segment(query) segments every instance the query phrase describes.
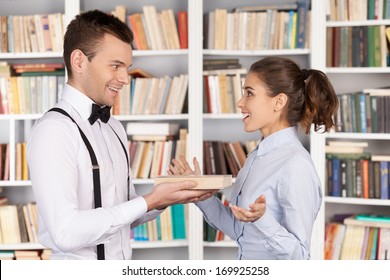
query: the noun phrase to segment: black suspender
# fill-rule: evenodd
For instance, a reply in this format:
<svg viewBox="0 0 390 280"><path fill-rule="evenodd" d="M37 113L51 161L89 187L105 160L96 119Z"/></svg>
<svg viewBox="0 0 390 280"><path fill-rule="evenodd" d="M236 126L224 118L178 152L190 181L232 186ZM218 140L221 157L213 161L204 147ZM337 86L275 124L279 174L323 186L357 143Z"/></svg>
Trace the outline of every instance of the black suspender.
<svg viewBox="0 0 390 280"><path fill-rule="evenodd" d="M75 121L67 112L60 108L54 107L48 111L55 111L64 115L68 117L75 123L86 146L90 155L92 166L93 175L94 193L94 200L95 208L102 207L101 196L100 175L98 162L95 154L91 145L86 136ZM104 260L105 258L104 248L104 244L98 244L97 247L97 260ZM116 135L123 149L126 156L128 167L128 173L129 171L129 160L126 149L124 145L121 141L118 135L112 127L110 126ZM129 173L128 176L128 199L130 195L129 192Z"/></svg>

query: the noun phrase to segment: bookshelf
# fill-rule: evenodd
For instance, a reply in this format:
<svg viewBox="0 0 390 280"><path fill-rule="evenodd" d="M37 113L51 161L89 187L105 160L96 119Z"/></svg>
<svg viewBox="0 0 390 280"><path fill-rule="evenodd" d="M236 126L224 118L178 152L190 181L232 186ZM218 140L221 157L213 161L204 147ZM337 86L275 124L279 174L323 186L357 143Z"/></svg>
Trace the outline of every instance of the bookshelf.
<svg viewBox="0 0 390 280"><path fill-rule="evenodd" d="M312 67L319 69L328 75L338 94L356 92L361 91L366 88L375 88L389 86L390 67L350 67L330 67L329 62L327 64L327 52L329 48L327 34L327 29L331 28L340 27L371 26L390 25L389 19L373 19L369 20L365 19L348 20L331 20L326 17L331 17L327 12L332 1L312 1L313 16L316 20L313 23L313 29L317 30L312 37L312 51L311 53ZM326 196L324 187L324 197L323 206L316 221L316 225L313 237L313 241L319 241L312 245L312 256L317 259L324 259L324 247L322 242L325 237L325 225L330 222L335 214L344 214L351 213L368 212L385 215L390 215L389 206L390 200L380 199L369 199L349 197L338 197ZM326 173L325 146L329 140L348 141L362 141L370 143L367 152L376 153L389 154L388 142L390 138L389 133L362 133L340 132L332 132L327 134L319 134L311 133L310 138L310 150L323 186L326 186Z"/></svg>
<svg viewBox="0 0 390 280"><path fill-rule="evenodd" d="M199 163L203 163L203 140L226 141L241 141L258 139L260 135L253 133L248 134L243 131L240 114L233 113L225 114L211 114L203 113L203 98L202 59L219 59L238 58L243 67L248 69L252 62L266 56L285 56L293 59L303 68L314 68L322 70L328 74L338 93L360 90L369 87L379 87L388 85L389 67L326 67L326 29L330 27L369 25L390 25L390 20L326 21L327 1L311 1L311 15L310 30L316 30L310 34L310 47L295 49L282 48L280 49L220 50L204 47L202 42L206 36L203 23L204 15L219 8L231 10L239 5L234 0L216 1L194 0L181 1L177 0L159 1L152 0L142 1L125 1L121 0L103 1L69 0L59 1L35 0L32 8L29 1L18 1L18 7L11 1L2 1L0 15L53 13L58 12L64 13L66 23L81 11L97 8L106 11L112 11L116 5L126 5L127 13L142 12L143 5L155 5L158 10L171 8L176 12L180 10L188 11L189 49L167 50L134 50L132 63L157 76L187 73L189 77L188 98L188 113L174 115L120 115L116 116L124 125L132 121L166 121L177 122L188 129L187 159L197 156ZM133 244L133 259L235 259L236 245L232 242L203 242L203 217L195 205L189 205L188 235L185 241L147 242ZM322 208L316 221L313 233L311 253L313 259L323 259L325 224L333 214L360 211L372 211L376 213L389 214L390 202L374 199L341 198L325 197ZM363 139L390 153L386 144L390 137L386 134L336 133L324 135L313 133L308 137L302 134L301 140L310 151L323 185L325 185L325 144L328 139ZM40 114L30 115L0 115L0 143L11 143L11 166L15 166L15 142L23 140ZM10 181L0 181L0 187L12 203L24 203L34 200L30 181L15 181L15 169L11 168ZM0 53L0 60L12 63L21 63L34 61L47 62L60 62L63 54L56 52L45 53ZM42 249L40 244L0 245L0 250L19 249ZM141 194L150 190L152 183L151 179L139 179L134 181L137 189ZM267 0L260 4L277 4L294 3L294 0L281 0L275 1ZM241 0L239 6L260 5L256 0Z"/></svg>
<svg viewBox="0 0 390 280"><path fill-rule="evenodd" d="M116 1L110 2L102 1L96 3L80 0L56 1L52 4L46 1L38 0L34 4L34 9L21 9L21 5L16 6L9 2L2 3L1 15L24 15L60 12L65 15L65 24L81 11L97 8L109 12L113 10L116 5L127 5L127 14L141 12L144 5L156 5L157 10L168 9L173 9L174 13L182 10L187 11L190 1L166 1L155 4L154 1L145 1L141 3L134 1L130 3L123 1ZM17 142L27 139L27 135L35 122L42 114L7 114L0 116L0 125L1 129L0 142L10 144L10 180L0 181L1 195L7 196L9 204L25 203L34 201L30 180L19 181L15 179L15 147ZM173 76L189 72L189 60L191 49L176 49L174 50L137 50L133 52L133 65L141 68L157 77L165 75ZM191 252L188 240L181 240L154 242L136 242L132 245L134 249L133 254L134 259L156 258L179 259L196 259L196 252ZM189 113L177 114L151 115L117 115L116 117L122 122L125 128L128 122L135 121L142 121L146 122L159 121L177 122L182 127L190 129L194 111L190 108ZM0 53L0 59L10 63L43 62L62 62L62 52L55 52L9 53ZM0 244L0 250L24 250L43 249L41 245L36 243L21 243L19 244ZM153 183L152 179L135 179L134 184L141 195L149 191ZM189 142L194 138L192 133L188 138ZM189 211L198 211L193 205ZM189 221L189 228L194 227L193 222ZM196 99L190 94L189 98ZM195 91L189 90L193 95ZM194 147L190 143L188 147Z"/></svg>
<svg viewBox="0 0 390 280"><path fill-rule="evenodd" d="M202 113L203 100L199 96L199 92L203 92L202 83L202 58L220 58L239 57L244 67L248 67L256 59L270 55L278 55L294 57L306 68L310 65L309 57L310 49L252 50L225 50L203 49L202 44L204 34L202 24L203 14L219 8L234 9L237 4L232 0L221 3L215 3L208 1L185 1L171 0L162 2L150 1L139 3L135 1L128 2L115 0L110 2L104 1L93 2L81 0L54 1L36 0L33 8L21 9L27 1L21 1L17 8L11 1L2 3L1 15L21 15L62 12L65 16L65 24L81 11L97 8L107 11L113 10L116 5L126 5L129 13L142 12L142 5L156 5L157 9L173 8L174 11L188 10L189 40L189 49L171 50L140 50L134 51L133 56L134 65L142 65L143 69L156 75L188 73L190 77L188 93L189 113L177 115L120 115L116 116L125 126L128 121L153 121L158 120L179 122L189 129L187 156L191 158L196 155L202 163L202 139L215 140L251 140L260 137L256 134L237 134L242 128L239 114L226 114L222 115ZM180 259L196 259L235 258L236 245L232 242L209 243L202 240L203 217L194 205L189 205L189 233L186 241L134 243L133 259L157 258ZM40 114L0 115L0 125L1 129L0 140L5 143L10 143L11 150L10 165L15 167L15 142L25 139L35 120L39 118ZM34 201L30 181L15 181L15 168L10 168L10 181L0 181L3 192L9 199L9 203L24 203ZM47 52L43 53L0 53L0 59L12 63L21 63L34 61L47 62L59 62L63 59L61 52ZM40 244L29 243L11 245L0 245L0 250L19 249L43 249ZM148 179L137 179L135 183L140 193L145 192L151 187L152 181ZM258 1L246 0L239 5L255 5ZM223 128L226 124L234 129L228 131ZM275 1L281 3L295 1ZM157 60L159 68L155 66Z"/></svg>
<svg viewBox="0 0 390 280"><path fill-rule="evenodd" d="M302 68L310 68L311 63L310 58L311 49L307 48L301 48L291 49L287 48L275 49L263 48L265 49L221 49L209 48L207 42L204 42L203 55L203 59L227 59L238 58L242 67L248 69L253 62L267 56L283 56L288 57L298 62ZM202 125L203 129L202 134L204 140L217 141L238 141L243 142L249 140L259 140L261 136L258 132L250 133L244 132L240 113L224 113L218 114L204 113L202 116ZM215 242L203 242L203 259L235 259L237 250L237 246L234 241L219 241ZM294 1L253 1L243 0L239 4L235 1L203 1L203 8L202 10L203 16L218 9L225 9L230 13L237 7L251 6L271 4L277 4L294 3ZM302 135L302 141L309 147L308 138ZM205 31L203 36L207 38L207 31ZM198 159L201 163L203 158L198 156ZM229 190L227 190L226 197L229 198ZM207 30L207 25L202 28Z"/></svg>

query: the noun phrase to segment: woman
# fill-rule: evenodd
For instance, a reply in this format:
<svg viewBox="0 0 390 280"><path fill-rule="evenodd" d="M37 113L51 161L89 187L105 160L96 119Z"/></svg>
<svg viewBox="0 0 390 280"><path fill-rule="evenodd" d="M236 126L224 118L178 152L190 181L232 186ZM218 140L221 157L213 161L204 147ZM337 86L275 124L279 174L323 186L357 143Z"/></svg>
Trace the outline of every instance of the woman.
<svg viewBox="0 0 390 280"><path fill-rule="evenodd" d="M333 87L324 73L313 69L302 69L290 59L278 57L268 57L252 64L245 80L244 94L237 104L243 115L245 131L250 132L259 130L262 138L256 149L250 153L234 184L231 197L232 206L226 207L215 197L197 203L207 222L214 227L220 229L238 243L238 259L310 259L310 244L313 225L321 205L322 195L320 182L310 155L298 139L297 130L299 124L308 134L313 123L315 131L328 131L334 126L333 117L338 108L338 100ZM200 166L194 157L194 172L185 159L173 160L169 169L168 174L200 174Z"/></svg>

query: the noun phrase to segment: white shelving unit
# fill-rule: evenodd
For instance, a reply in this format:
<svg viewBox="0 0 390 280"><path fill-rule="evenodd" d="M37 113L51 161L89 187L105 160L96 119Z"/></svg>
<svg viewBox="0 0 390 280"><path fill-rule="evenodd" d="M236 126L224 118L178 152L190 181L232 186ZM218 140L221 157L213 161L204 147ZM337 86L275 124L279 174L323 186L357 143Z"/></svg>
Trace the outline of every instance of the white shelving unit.
<svg viewBox="0 0 390 280"><path fill-rule="evenodd" d="M68 0L52 2L45 0L37 0L33 9L22 9L28 1L22 1L17 7L8 2L1 10L3 14L33 14L57 12L63 12L66 16L66 25L78 12L97 8L105 11L109 11L119 4L125 5L130 13L142 11L142 5L156 5L157 9L171 8L176 12L183 9L188 11L189 39L189 50L147 51L133 51L133 63L135 67L140 66L154 75L188 73L190 78L189 85L189 103L188 114L176 115L140 116L115 116L124 123L131 121L153 121L158 120L177 121L188 126L188 146L187 153L189 159L196 155L202 163L202 155L203 139L224 140L237 140L256 139L260 136L256 133L250 134L244 134L242 127L240 114L215 115L203 114L202 86L202 64L203 58L216 57L239 57L245 67L249 67L251 63L260 58L270 55L278 55L294 57L306 67L310 65L309 59L310 49L290 50L232 51L203 50L203 14L219 7L231 9L238 5L235 1L209 1L195 0L181 1L177 0L161 1L99 1L93 2L81 0ZM219 242L215 243L203 242L203 218L199 210L193 205L189 205L188 240L167 242L133 242L133 258L177 258L192 259L235 258L236 245L232 242ZM11 143L11 166L15 165L15 144L17 140L25 138L33 123L41 115L0 115L0 125L1 129L0 140L7 143ZM0 184L10 198L11 203L34 201L30 181L15 181L15 171L11 167L11 180ZM11 62L39 61L43 60L56 61L62 61L62 53L0 53L0 59ZM27 249L41 249L42 245L29 243L12 246L6 245L0 245L0 250L5 250L10 248ZM150 188L152 180L135 180L138 189ZM249 0L243 0L239 5L256 5L259 1ZM224 125L229 126L229 130L223 129ZM294 1L276 1L280 3ZM177 254L170 251L179 251ZM152 249L154 254L149 254Z"/></svg>
<svg viewBox="0 0 390 280"><path fill-rule="evenodd" d="M20 8L31 7L31 1L18 1L18 7L10 1L1 1L0 14L32 14L62 12L66 13L66 24L81 11L96 9L107 11L113 10L115 6L121 4L126 6L128 14L142 11L143 5L155 5L158 10L171 8L176 12L180 10L188 10L189 40L189 50L148 51L133 51L133 67L141 67L157 76L166 74L173 75L189 73L188 113L180 115L133 116L115 116L125 124L130 121L151 121L160 120L178 122L189 128L187 154L188 160L197 155L199 162L203 162L203 140L240 141L257 139L261 136L257 133L244 133L240 114L203 114L202 60L206 58L239 58L242 65L247 69L255 61L267 56L285 56L293 59L303 68L313 68L321 70L328 75L338 93L360 90L366 87L379 87L389 84L390 68L326 68L326 28L335 26L381 24L390 25L390 20L355 22L326 22L326 1L311 1L311 26L310 49L245 51L215 50L203 49L203 15L217 8L226 8L230 10L238 6L242 6L296 2L292 0L263 1L249 0L236 1L232 0L219 1L191 0L184 1L178 0L157 1L153 0L137 1L112 0L108 1L65 0L61 1L35 0L32 8ZM195 205L189 205L188 237L185 241L133 243L133 258L138 259L235 259L236 249L234 242L203 242L203 217ZM389 201L325 197L321 210L315 224L311 247L312 259L323 259L325 223L333 213L355 212L365 210L389 213ZM309 137L302 136L302 141L310 151L323 185L325 185L325 143L328 138L347 139L363 139L377 143L388 143L390 136L386 134L331 133L325 135L312 132ZM13 144L18 140L24 137L33 123L41 115L0 115L0 141ZM0 186L12 201L32 201L31 183L27 181L15 181L14 172L11 168L11 181L0 182ZM0 53L0 60L14 62L37 61L62 61L62 53L30 53L26 54ZM0 251L12 248L29 249L42 247L38 244L20 244L14 246L0 245ZM150 179L134 181L138 189L147 190L153 184ZM11 167L15 164L14 145L11 145ZM389 150L384 144L382 148Z"/></svg>
<svg viewBox="0 0 390 280"><path fill-rule="evenodd" d="M65 24L67 25L79 12L94 9L100 9L108 12L114 9L116 5L126 5L127 13L142 12L142 5L155 5L158 10L172 8L175 14L180 10L187 10L195 13L202 10L197 5L200 1L183 1L171 0L162 2L150 1L112 1L108 2L102 1L93 2L80 0L67 0L59 1L35 0L33 9L25 9L20 7L32 6L30 1L21 1L16 5L9 2L2 2L0 15L22 15L60 12L65 14ZM0 125L1 129L0 138L1 143L10 143L10 181L0 181L3 192L9 199L9 203L25 203L34 201L31 185L31 181L15 181L15 174L15 148L15 143L21 139L25 140L35 120L39 118L42 114L32 114L30 115L0 115ZM191 67L189 67L191 58L196 51L191 47L187 49L157 51L153 50L143 51L134 50L133 55L133 67L140 67L156 76L185 74L190 73L195 78L201 71L202 66L201 58L191 62ZM131 245L134 249L133 254L133 259L143 258L199 259L201 249L193 250L197 246L189 246L189 244L196 243L198 238L201 242L201 235L188 234L188 239L160 242L135 242ZM197 133L192 133L192 129L196 126L196 107L192 106L187 114L173 115L120 115L115 117L125 125L130 121L167 121L178 122L189 129L188 143L189 154L195 155L200 152L193 143ZM12 63L52 61L62 62L62 53L0 53L0 59ZM202 218L196 207L192 206L189 210L189 232L197 231ZM41 244L24 243L20 244L0 244L0 250L33 249L42 249ZM154 182L150 179L137 179L133 181L140 193L147 192ZM189 98L192 105L197 102L195 94L199 88L191 81L189 88ZM189 13L189 25L196 29L195 21L198 19ZM192 32L189 40L200 41L202 37L201 32L194 38L196 32ZM153 253L150 255L150 249L158 251L157 255ZM149 253L146 255L141 254L144 249ZM174 254L168 253L175 250ZM201 53L199 49L197 53Z"/></svg>
<svg viewBox="0 0 390 280"><path fill-rule="evenodd" d="M235 141L258 140L261 136L258 132L246 133L243 126L241 114L203 114L203 130L202 134L204 140L225 141ZM271 50L225 50L203 49L202 53L204 59L239 58L240 62L244 68L248 69L252 63L262 58L269 56L283 56L291 58L300 64L302 68L311 68L310 54L311 49L293 49ZM237 246L234 241L229 241L225 242L203 242L204 254L204 259L235 259L237 250ZM203 1L203 14L213 11L218 8L223 8L230 11L239 6L251 6L267 4L290 3L296 1L262 1L244 0L239 2L232 0L224 1ZM302 136L303 143L308 147L309 143L308 137Z"/></svg>
<svg viewBox="0 0 390 280"><path fill-rule="evenodd" d="M312 50L311 55L312 67L321 70L327 74L337 93L355 92L367 88L372 88L386 86L390 85L390 67L373 67L352 68L344 67L330 68L326 66L326 27L385 25L390 25L390 20L376 20L354 21L326 21L326 5L328 0L325 1L312 1L313 30L317 30L312 35ZM338 214L368 212L390 215L390 200L351 198L331 197L325 196L321 210L317 219L315 229L313 234L312 255L313 259L323 259L324 253L325 224L330 221L334 214ZM339 133L333 132L325 134L311 133L310 139L311 147L310 151L323 186L325 186L326 167L325 166L325 144L328 139L351 140L360 140L369 142L369 150L390 154L390 149L388 148L389 134L367 133Z"/></svg>

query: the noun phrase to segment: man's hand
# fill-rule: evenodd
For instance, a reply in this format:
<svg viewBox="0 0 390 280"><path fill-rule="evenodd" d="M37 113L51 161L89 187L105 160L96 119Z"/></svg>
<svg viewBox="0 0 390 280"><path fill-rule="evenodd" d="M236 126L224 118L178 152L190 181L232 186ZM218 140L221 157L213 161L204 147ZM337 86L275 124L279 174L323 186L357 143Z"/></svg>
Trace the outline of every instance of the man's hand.
<svg viewBox="0 0 390 280"><path fill-rule="evenodd" d="M230 207L232 211L234 216L239 220L245 222L253 222L257 220L263 216L266 210L266 200L264 195L260 195L255 201L255 202L250 204L249 207L251 209L247 210L242 208L234 205Z"/></svg>
<svg viewBox="0 0 390 280"><path fill-rule="evenodd" d="M208 190L192 190L196 185L195 181L186 180L181 182L171 183L162 183L157 185L153 188L152 192L144 196L144 198L148 206L148 211L155 209L162 209L174 204L181 204L192 203L207 199L213 195L216 191Z"/></svg>

